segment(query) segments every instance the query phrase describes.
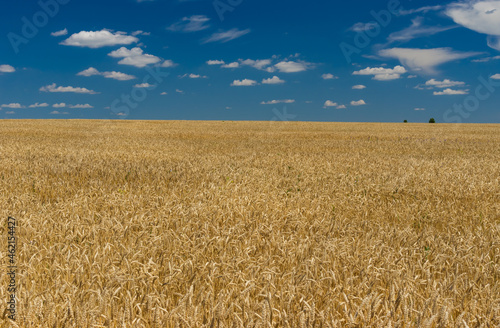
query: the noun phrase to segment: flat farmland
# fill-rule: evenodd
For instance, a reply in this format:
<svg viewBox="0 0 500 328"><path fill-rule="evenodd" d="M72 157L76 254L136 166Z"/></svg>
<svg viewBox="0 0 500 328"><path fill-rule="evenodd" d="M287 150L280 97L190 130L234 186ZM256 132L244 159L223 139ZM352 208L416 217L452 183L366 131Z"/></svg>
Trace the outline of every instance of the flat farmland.
<svg viewBox="0 0 500 328"><path fill-rule="evenodd" d="M1 311L7 307L9 278L7 274L7 217L17 219L17 315L15 323L20 327L500 327L500 125L486 125L260 122L29 120L0 120L0 254L2 258L0 297ZM2 327L14 326L3 314Z"/></svg>

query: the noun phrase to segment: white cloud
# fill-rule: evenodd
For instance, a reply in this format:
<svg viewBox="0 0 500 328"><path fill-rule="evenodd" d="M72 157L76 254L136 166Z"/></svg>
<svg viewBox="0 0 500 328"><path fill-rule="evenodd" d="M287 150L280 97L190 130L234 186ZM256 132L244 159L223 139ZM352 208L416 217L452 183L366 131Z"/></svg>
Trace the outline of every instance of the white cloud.
<svg viewBox="0 0 500 328"><path fill-rule="evenodd" d="M263 84L281 84L285 83L285 81L280 79L278 76L273 76L272 78L264 79L262 81Z"/></svg>
<svg viewBox="0 0 500 328"><path fill-rule="evenodd" d="M72 92L70 93L90 94L95 94L99 93L94 91L86 88L67 86L68 87L59 86L58 88L54 82L53 84L45 86L40 88L39 91L45 92L58 93L67 93Z"/></svg>
<svg viewBox="0 0 500 328"><path fill-rule="evenodd" d="M346 106L344 105L340 105L335 108L339 109L346 109Z"/></svg>
<svg viewBox="0 0 500 328"><path fill-rule="evenodd" d="M55 108L65 108L67 106L66 103L60 103L58 104L53 104L52 107Z"/></svg>
<svg viewBox="0 0 500 328"><path fill-rule="evenodd" d="M427 109L423 108L414 108L415 111L424 111Z"/></svg>
<svg viewBox="0 0 500 328"><path fill-rule="evenodd" d="M337 107L339 106L338 103L334 102L330 100L326 100L328 101L325 101L323 108L333 107Z"/></svg>
<svg viewBox="0 0 500 328"><path fill-rule="evenodd" d="M440 5L436 5L434 6L427 6L416 9L412 9L408 10L401 9L398 14L399 15L408 15L418 13L426 13L430 11L438 11L444 8Z"/></svg>
<svg viewBox="0 0 500 328"><path fill-rule="evenodd" d="M350 105L351 104L353 106L359 106L366 105L366 102L364 100L360 100L358 101L351 101Z"/></svg>
<svg viewBox="0 0 500 328"><path fill-rule="evenodd" d="M163 92L159 95L167 95L169 93L165 92Z"/></svg>
<svg viewBox="0 0 500 328"><path fill-rule="evenodd" d="M292 73L305 71L314 66L310 63L305 62L301 61L297 62L293 61L283 61L274 65L280 72L285 73Z"/></svg>
<svg viewBox="0 0 500 328"><path fill-rule="evenodd" d="M240 63L243 65L250 66L259 70L264 70L267 66L271 65L271 61L270 59L258 60L247 59L245 60L240 60Z"/></svg>
<svg viewBox="0 0 500 328"><path fill-rule="evenodd" d="M500 60L500 56L494 56L492 57L485 57L485 58L470 60L473 62L481 63L486 62L488 62L494 60Z"/></svg>
<svg viewBox="0 0 500 328"><path fill-rule="evenodd" d="M500 37L494 36L488 36L487 39L487 44L489 47L498 51L500 51Z"/></svg>
<svg viewBox="0 0 500 328"><path fill-rule="evenodd" d="M118 64L135 66L141 68L146 66L150 64L154 64L160 62L161 60L160 58L153 55L148 54L144 54L142 49L138 47L135 47L130 50L124 47L122 47L117 50L111 52L108 55L115 58L124 58L118 62Z"/></svg>
<svg viewBox="0 0 500 328"><path fill-rule="evenodd" d="M456 26L441 27L439 26L422 26L424 18L422 17L418 17L412 20L412 25L407 28L389 35L388 40L390 43L395 42L406 42L416 38L429 36L445 31L458 27Z"/></svg>
<svg viewBox="0 0 500 328"><path fill-rule="evenodd" d="M233 62L231 63L222 65L221 67L224 68L239 68L240 66L239 62Z"/></svg>
<svg viewBox="0 0 500 328"><path fill-rule="evenodd" d="M458 81L454 81L447 79L442 80L444 81L440 81L433 79L426 81L425 86L432 88L432 87L441 88L446 88L458 86L464 86L465 84L464 82Z"/></svg>
<svg viewBox="0 0 500 328"><path fill-rule="evenodd" d="M488 35L487 42L490 47L499 51L500 51L500 1L496 0L491 0L487 1L466 1L451 3L444 12L455 21L454 22L464 27L477 32Z"/></svg>
<svg viewBox="0 0 500 328"><path fill-rule="evenodd" d="M352 89L357 90L361 90L366 88L366 86L362 85L356 85L352 86Z"/></svg>
<svg viewBox="0 0 500 328"><path fill-rule="evenodd" d="M137 30L139 31L135 31L131 33L132 36L136 36L141 35L148 36L152 33L148 32L145 32L141 30Z"/></svg>
<svg viewBox="0 0 500 328"><path fill-rule="evenodd" d="M496 79L500 80L500 74L496 74L490 77L492 79Z"/></svg>
<svg viewBox="0 0 500 328"><path fill-rule="evenodd" d="M293 99L286 99L282 100L277 100L265 101L261 102L261 105L268 105L275 104L286 103L288 104L293 103L296 101Z"/></svg>
<svg viewBox="0 0 500 328"><path fill-rule="evenodd" d="M89 68L77 74L79 76L84 76L88 77L93 76L104 76L102 77L123 81L131 80L136 78L135 76L126 74L124 73L114 71L108 72L100 72L96 69L92 67L89 67Z"/></svg>
<svg viewBox="0 0 500 328"><path fill-rule="evenodd" d="M188 77L191 79L197 79L204 78L202 79L208 78L207 76L196 74L190 73L192 74L188 74L180 75L179 78L183 78Z"/></svg>
<svg viewBox="0 0 500 328"><path fill-rule="evenodd" d="M153 88L157 86L155 85L154 85L147 83L140 83L142 84L137 84L132 87L137 88Z"/></svg>
<svg viewBox="0 0 500 328"><path fill-rule="evenodd" d="M384 81L389 81L393 80L398 79L401 77L399 74L378 74L373 77L373 80Z"/></svg>
<svg viewBox="0 0 500 328"><path fill-rule="evenodd" d="M183 93L185 92L182 90L178 89L174 90L178 93L184 94Z"/></svg>
<svg viewBox="0 0 500 328"><path fill-rule="evenodd" d="M25 107L18 103L12 103L8 104L2 104L0 107L5 108L18 109L23 108Z"/></svg>
<svg viewBox="0 0 500 328"><path fill-rule="evenodd" d="M449 88L448 88L441 91L436 91L432 94L437 95L464 95L468 94L468 90L453 90Z"/></svg>
<svg viewBox="0 0 500 328"><path fill-rule="evenodd" d="M407 73L407 70L402 66L395 66L394 68L374 67L375 68L368 67L364 69L357 71L353 72L353 75L373 75L373 80L383 81L387 81L401 78L401 75Z"/></svg>
<svg viewBox="0 0 500 328"><path fill-rule="evenodd" d="M38 103L33 104L27 107L32 108L40 108L47 107L50 105L47 103L40 103L36 102Z"/></svg>
<svg viewBox="0 0 500 328"><path fill-rule="evenodd" d="M416 78L419 76L415 75L408 75L407 78L410 79Z"/></svg>
<svg viewBox="0 0 500 328"><path fill-rule="evenodd" d="M322 75L322 79L327 80L334 79L338 79L338 77L330 73L327 73Z"/></svg>
<svg viewBox="0 0 500 328"><path fill-rule="evenodd" d="M78 104L76 105L70 105L69 108L76 109L90 109L95 107L88 104Z"/></svg>
<svg viewBox="0 0 500 328"><path fill-rule="evenodd" d="M500 36L500 1L496 0L491 1L467 1L451 3L446 9L445 13L452 18L455 23L459 24L469 29L483 34Z"/></svg>
<svg viewBox="0 0 500 328"><path fill-rule="evenodd" d="M428 74L436 74L436 67L442 64L452 61L471 57L480 54L476 52L456 52L449 48L420 49L408 48L394 48L390 49L386 49L379 51L379 56L398 59L402 65L406 66L415 71L421 71Z"/></svg>
<svg viewBox="0 0 500 328"><path fill-rule="evenodd" d="M208 60L206 63L209 65L222 65L226 63L222 60Z"/></svg>
<svg viewBox="0 0 500 328"><path fill-rule="evenodd" d="M60 115L65 114L69 114L66 112L53 111L49 113L53 115L57 115L62 114Z"/></svg>
<svg viewBox="0 0 500 328"><path fill-rule="evenodd" d="M13 66L4 64L2 65L0 65L0 73L10 73L15 72L15 68Z"/></svg>
<svg viewBox="0 0 500 328"><path fill-rule="evenodd" d="M59 31L53 32L52 31L51 36L57 37L59 36L63 36L68 34L68 32L67 28L64 29Z"/></svg>
<svg viewBox="0 0 500 328"><path fill-rule="evenodd" d="M179 21L173 24L166 29L175 32L195 32L204 30L210 28L210 24L207 23L211 20L207 16L201 15L195 15L183 18Z"/></svg>
<svg viewBox="0 0 500 328"><path fill-rule="evenodd" d="M244 79L242 80L234 80L231 85L232 86L253 86L257 85L257 81L252 80L248 79Z"/></svg>
<svg viewBox="0 0 500 328"><path fill-rule="evenodd" d="M170 67L174 67L178 65L171 60L165 60L161 65L161 67L169 68Z"/></svg>
<svg viewBox="0 0 500 328"><path fill-rule="evenodd" d="M138 42L140 40L134 36L130 36L123 32L119 32L113 33L108 30L104 29L100 31L82 31L78 33L73 34L67 39L60 43L63 45L81 47L98 48L108 46L123 45L127 45Z"/></svg>
<svg viewBox="0 0 500 328"><path fill-rule="evenodd" d="M228 42L235 39L239 38L251 32L251 30L250 29L240 30L236 28L227 31L219 32L213 34L208 38L203 41L203 43L219 42L224 43Z"/></svg>
<svg viewBox="0 0 500 328"><path fill-rule="evenodd" d="M361 22L354 24L350 29L351 31L358 32L364 32L370 30L374 28L378 25L376 22L362 23Z"/></svg>

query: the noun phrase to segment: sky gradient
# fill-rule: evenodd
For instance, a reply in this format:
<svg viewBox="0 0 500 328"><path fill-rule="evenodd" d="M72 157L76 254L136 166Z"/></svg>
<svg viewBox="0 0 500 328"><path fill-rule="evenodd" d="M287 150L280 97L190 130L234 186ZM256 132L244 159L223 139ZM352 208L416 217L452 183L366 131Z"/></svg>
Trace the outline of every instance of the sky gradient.
<svg viewBox="0 0 500 328"><path fill-rule="evenodd" d="M244 0L100 0L43 0L26 2L5 0L1 3L0 74L0 118L122 119L348 121L357 122L427 122L431 116L439 123L500 123L500 1L459 1L443 2L429 1L379 1L357 0L346 2L318 1L313 2Z"/></svg>

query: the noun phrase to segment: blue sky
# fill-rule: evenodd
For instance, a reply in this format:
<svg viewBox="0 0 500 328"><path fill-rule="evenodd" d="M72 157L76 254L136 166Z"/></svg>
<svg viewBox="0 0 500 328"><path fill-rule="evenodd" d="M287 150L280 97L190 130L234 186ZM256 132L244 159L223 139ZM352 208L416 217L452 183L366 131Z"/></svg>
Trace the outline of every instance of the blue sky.
<svg viewBox="0 0 500 328"><path fill-rule="evenodd" d="M500 1L447 1L393 0L387 1L359 0L336 2L332 1L190 0L100 0L42 0L38 1L5 1L1 2L0 75L0 118L178 119L189 120L288 120L313 121L400 122L405 119L411 122L427 122L432 116L439 122L500 123Z"/></svg>

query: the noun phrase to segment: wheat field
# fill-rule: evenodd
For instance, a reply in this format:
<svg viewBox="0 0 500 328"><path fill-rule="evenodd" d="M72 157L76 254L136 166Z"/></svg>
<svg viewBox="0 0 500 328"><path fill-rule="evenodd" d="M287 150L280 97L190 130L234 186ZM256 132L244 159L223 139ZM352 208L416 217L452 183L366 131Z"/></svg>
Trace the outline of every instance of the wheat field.
<svg viewBox="0 0 500 328"><path fill-rule="evenodd" d="M383 124L267 122L162 122L158 121L0 120L0 215L2 219L0 249L2 260L0 299L3 327L468 327L500 327L500 125ZM7 308L7 217L17 218L17 320L8 320L3 309Z"/></svg>

